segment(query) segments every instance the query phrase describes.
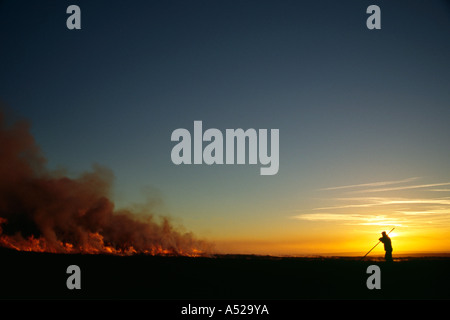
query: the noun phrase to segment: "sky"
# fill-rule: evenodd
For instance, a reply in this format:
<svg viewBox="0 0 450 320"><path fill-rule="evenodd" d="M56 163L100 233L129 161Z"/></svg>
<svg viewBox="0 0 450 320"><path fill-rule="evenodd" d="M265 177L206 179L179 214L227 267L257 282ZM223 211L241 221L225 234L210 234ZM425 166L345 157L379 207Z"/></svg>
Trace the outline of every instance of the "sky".
<svg viewBox="0 0 450 320"><path fill-rule="evenodd" d="M0 102L13 114L31 121L31 130L47 159L50 169L66 169L69 176L76 176L98 164L111 168L115 177L112 197L118 208L151 201L156 213L168 215L178 224L201 238L214 242L217 252L287 255L350 253L362 255L376 243L381 231L395 229L392 234L394 252L450 252L450 210L450 1L375 1L381 10L381 30L369 30L366 26L368 1L234 1L12 1L0 1ZM279 170L277 175L259 175L260 165L174 165L171 160L171 133L183 127L192 132L196 120L202 120L204 129L279 129ZM81 30L68 30L66 8L74 3L81 8ZM373 253L383 254L381 246Z"/></svg>

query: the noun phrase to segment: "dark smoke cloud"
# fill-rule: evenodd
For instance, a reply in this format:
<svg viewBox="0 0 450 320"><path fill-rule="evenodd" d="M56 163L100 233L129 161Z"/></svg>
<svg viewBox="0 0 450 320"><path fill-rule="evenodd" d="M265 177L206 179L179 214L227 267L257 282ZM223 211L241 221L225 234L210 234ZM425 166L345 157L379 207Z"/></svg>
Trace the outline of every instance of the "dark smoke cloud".
<svg viewBox="0 0 450 320"><path fill-rule="evenodd" d="M208 251L209 244L198 240L190 233L176 231L167 218L160 218L150 214L145 215L134 213L129 210L116 210L109 196L114 174L107 168L97 165L91 170L74 179L46 170L46 161L29 130L29 125L25 120L9 124L0 110L0 236L21 249L31 238L47 251L64 252L69 248L74 252L85 252L89 250L96 252L108 252L106 247L124 253L136 252L142 253L197 254Z"/></svg>

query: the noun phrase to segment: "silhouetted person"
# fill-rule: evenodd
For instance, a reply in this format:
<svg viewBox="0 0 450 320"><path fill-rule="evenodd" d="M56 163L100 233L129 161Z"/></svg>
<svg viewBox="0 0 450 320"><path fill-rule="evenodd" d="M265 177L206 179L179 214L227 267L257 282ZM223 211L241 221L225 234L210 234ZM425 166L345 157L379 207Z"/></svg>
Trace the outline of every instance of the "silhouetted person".
<svg viewBox="0 0 450 320"><path fill-rule="evenodd" d="M385 260L390 262L394 261L392 259L392 252L393 250L391 240L388 236L384 230L382 233L382 237L378 239L384 244L385 256Z"/></svg>

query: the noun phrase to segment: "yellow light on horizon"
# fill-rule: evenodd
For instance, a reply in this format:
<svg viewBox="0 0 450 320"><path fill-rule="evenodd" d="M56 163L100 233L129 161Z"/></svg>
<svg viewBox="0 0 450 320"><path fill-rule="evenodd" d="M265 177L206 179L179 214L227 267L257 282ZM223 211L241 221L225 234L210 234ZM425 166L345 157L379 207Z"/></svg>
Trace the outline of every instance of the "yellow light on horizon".
<svg viewBox="0 0 450 320"><path fill-rule="evenodd" d="M391 238L398 236L399 235L395 232L391 232L388 236Z"/></svg>

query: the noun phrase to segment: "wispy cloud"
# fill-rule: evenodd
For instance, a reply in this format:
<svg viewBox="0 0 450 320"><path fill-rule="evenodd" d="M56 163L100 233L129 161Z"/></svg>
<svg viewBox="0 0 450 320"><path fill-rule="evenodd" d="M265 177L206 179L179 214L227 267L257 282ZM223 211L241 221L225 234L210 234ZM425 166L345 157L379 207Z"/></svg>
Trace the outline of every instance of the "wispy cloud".
<svg viewBox="0 0 450 320"><path fill-rule="evenodd" d="M312 221L333 222L339 221L346 225L369 225L392 226L402 226L403 224L401 219L389 217L385 215L372 215L350 214L344 214L322 213L316 213L312 214L301 214L293 217L293 218L303 220Z"/></svg>
<svg viewBox="0 0 450 320"><path fill-rule="evenodd" d="M384 181L368 183L350 185L338 186L318 189L324 191L329 190L333 190L346 189L355 188L372 187L389 185L402 183L406 183L419 179L419 177L414 177L405 179L401 180L389 181Z"/></svg>
<svg viewBox="0 0 450 320"><path fill-rule="evenodd" d="M314 208L313 210L331 210L336 209L359 208L381 206L395 205L404 204L422 204L445 205L450 205L450 198L405 198L373 197L359 197L357 198L334 198L330 200L350 202L346 204L333 206L323 207ZM364 202L358 204L350 203L355 201Z"/></svg>
<svg viewBox="0 0 450 320"><path fill-rule="evenodd" d="M396 226L405 228L446 227L450 226L450 207L449 209L417 211L395 211L388 214L379 214L369 213L365 214L345 213L325 213L321 212L317 213L308 213L292 216L292 218L305 221L331 223L342 225L363 226Z"/></svg>
<svg viewBox="0 0 450 320"><path fill-rule="evenodd" d="M338 209L359 208L363 208L376 206L385 205L387 198L375 197L355 197L351 198L333 198L329 199L334 202L345 203L331 206L314 208L313 210L331 210Z"/></svg>
<svg viewBox="0 0 450 320"><path fill-rule="evenodd" d="M367 189L354 191L352 192L356 193L360 193L371 192L369 193L376 192L381 192L399 190L406 190L411 189L426 188L440 186L450 185L450 182L446 182L444 183L426 184L407 186L392 187L386 188Z"/></svg>
<svg viewBox="0 0 450 320"><path fill-rule="evenodd" d="M411 216L422 216L441 215L446 215L450 218L450 208L433 208L435 209L423 210L418 210L420 211L414 210L397 210L396 213L400 213L404 215Z"/></svg>
<svg viewBox="0 0 450 320"><path fill-rule="evenodd" d="M450 227L450 196L436 197L438 191L440 196L445 192L450 192L450 188L435 188L442 186L449 186L450 182L422 183L417 183L418 177L407 178L407 179L357 184L324 188L317 190L326 195L328 191L339 191L341 196L336 197L336 192L332 193L335 197L321 197L321 205L311 209L307 212L291 216L292 218L307 221L338 223L342 225L372 225L412 227ZM388 196L371 196L372 193L389 191ZM416 190L422 191L417 194ZM349 197L345 195L354 195Z"/></svg>

